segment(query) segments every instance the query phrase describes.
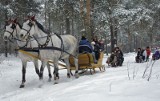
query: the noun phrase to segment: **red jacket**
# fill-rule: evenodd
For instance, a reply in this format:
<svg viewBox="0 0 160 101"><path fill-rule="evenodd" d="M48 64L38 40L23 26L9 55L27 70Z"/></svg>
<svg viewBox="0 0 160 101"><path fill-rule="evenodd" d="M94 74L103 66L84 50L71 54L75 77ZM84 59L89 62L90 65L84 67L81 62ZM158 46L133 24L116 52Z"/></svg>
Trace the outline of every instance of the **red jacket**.
<svg viewBox="0 0 160 101"><path fill-rule="evenodd" d="M147 56L150 56L151 52L151 50L150 49L146 49Z"/></svg>

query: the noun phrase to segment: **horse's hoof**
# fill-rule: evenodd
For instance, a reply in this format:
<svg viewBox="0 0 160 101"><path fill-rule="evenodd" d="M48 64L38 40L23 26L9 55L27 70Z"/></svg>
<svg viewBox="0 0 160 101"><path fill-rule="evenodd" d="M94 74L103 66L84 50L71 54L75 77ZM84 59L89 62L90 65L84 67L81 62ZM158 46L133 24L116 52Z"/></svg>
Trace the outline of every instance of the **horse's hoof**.
<svg viewBox="0 0 160 101"><path fill-rule="evenodd" d="M58 80L59 79L59 75L58 77L54 77L54 80Z"/></svg>
<svg viewBox="0 0 160 101"><path fill-rule="evenodd" d="M75 75L75 78L79 78L79 74L77 72Z"/></svg>
<svg viewBox="0 0 160 101"><path fill-rule="evenodd" d="M67 74L67 78L70 78L71 77L70 74Z"/></svg>
<svg viewBox="0 0 160 101"><path fill-rule="evenodd" d="M58 80L55 80L54 84L58 84Z"/></svg>
<svg viewBox="0 0 160 101"><path fill-rule="evenodd" d="M58 84L58 81L59 77L55 77L55 79L54 84Z"/></svg>
<svg viewBox="0 0 160 101"><path fill-rule="evenodd" d="M58 84L58 82L54 82L54 86L56 84Z"/></svg>
<svg viewBox="0 0 160 101"><path fill-rule="evenodd" d="M20 85L19 89L20 88L24 88L25 86L24 85Z"/></svg>

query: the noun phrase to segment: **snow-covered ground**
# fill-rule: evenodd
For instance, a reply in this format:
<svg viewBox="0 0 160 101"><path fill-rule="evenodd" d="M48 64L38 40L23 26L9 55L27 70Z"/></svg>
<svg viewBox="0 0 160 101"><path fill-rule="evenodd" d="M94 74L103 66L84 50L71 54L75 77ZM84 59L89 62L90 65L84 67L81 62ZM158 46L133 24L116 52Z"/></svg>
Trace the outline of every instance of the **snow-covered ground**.
<svg viewBox="0 0 160 101"><path fill-rule="evenodd" d="M43 85L40 89L39 85L40 83L37 75L34 69L33 63L29 62L28 65L26 75L26 81L25 88L19 88L21 81L21 63L20 59L13 57L6 58L0 55L0 101L160 101L160 60L156 61L153 66L153 69L150 81L147 81L149 74L153 61L146 63L135 63L134 61L135 53L129 53L125 55L125 59L124 63L122 67L112 68L106 68L106 72L101 72L97 69L96 73L92 75L89 74L89 72L80 76L80 78L76 79L72 76L69 80L66 76L66 70L60 70L60 77L59 84L53 85L54 81L48 82L48 77L47 68L45 68ZM143 73L147 65L149 65L149 68L146 73L145 78L142 78ZM104 65L107 57L105 56L103 61ZM129 79L130 76L130 81Z"/></svg>

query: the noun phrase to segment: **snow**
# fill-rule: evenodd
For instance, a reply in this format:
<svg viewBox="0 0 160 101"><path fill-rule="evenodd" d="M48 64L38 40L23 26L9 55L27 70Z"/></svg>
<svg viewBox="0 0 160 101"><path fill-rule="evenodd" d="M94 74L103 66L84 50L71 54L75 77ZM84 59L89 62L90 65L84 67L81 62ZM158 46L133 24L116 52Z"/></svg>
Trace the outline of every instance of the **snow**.
<svg viewBox="0 0 160 101"><path fill-rule="evenodd" d="M153 66L152 75L150 81L146 81L149 74L150 68L148 70L146 73L145 78L142 78L143 73L147 65L150 67L153 62L153 61L142 63L135 63L134 58L136 53L129 53L125 55L125 59L124 63L122 67L112 68L107 68L108 66L106 65L106 72L101 72L97 69L95 74L91 75L88 71L77 79L73 77L67 78L66 74L66 70L60 70L60 77L59 84L54 85L53 80L50 82L48 82L48 77L47 68L45 68L44 75L43 86L39 87L40 82L36 73L35 74L33 63L29 62L26 73L26 79L25 88L19 88L21 81L21 62L19 58L12 56L8 58L1 56L0 72L0 101L160 101L160 77L159 79L160 72L160 60L157 60ZM105 56L103 60L104 65L108 56ZM128 74L127 67L129 71ZM129 78L128 76L129 73ZM130 81L129 79L130 76Z"/></svg>

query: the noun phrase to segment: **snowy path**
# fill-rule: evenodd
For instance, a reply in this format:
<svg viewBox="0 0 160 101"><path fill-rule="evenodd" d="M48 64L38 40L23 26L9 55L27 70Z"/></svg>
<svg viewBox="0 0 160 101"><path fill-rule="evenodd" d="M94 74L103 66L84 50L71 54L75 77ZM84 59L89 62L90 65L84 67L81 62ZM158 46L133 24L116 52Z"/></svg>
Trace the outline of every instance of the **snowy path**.
<svg viewBox="0 0 160 101"><path fill-rule="evenodd" d="M160 99L160 77L159 79L160 71L160 60L156 61L153 68L153 74L151 80L148 82L146 78L142 80L142 76L147 63L144 63L138 64L134 62L134 55L135 54L131 53L125 55L125 60L123 66L118 68L106 68L106 72L100 72L97 68L97 74L96 72L93 76L88 73L81 76L77 80L73 77L69 79L66 76L66 70L61 70L60 73L60 79L59 84L55 85L53 85L53 80L50 82L48 82L48 76L47 69L45 68L43 85L40 89L39 86L40 83L38 77L36 74L32 63L28 63L28 66L26 74L26 84L25 88L21 89L20 90L19 86L21 82L21 63L19 59L14 57L11 57L4 60L0 65L0 101L159 101ZM129 69L130 79L128 78L127 65ZM106 58L106 57L105 56L103 61L105 64ZM133 74L135 74L136 75L134 79L133 78ZM148 72L145 74L149 74Z"/></svg>

